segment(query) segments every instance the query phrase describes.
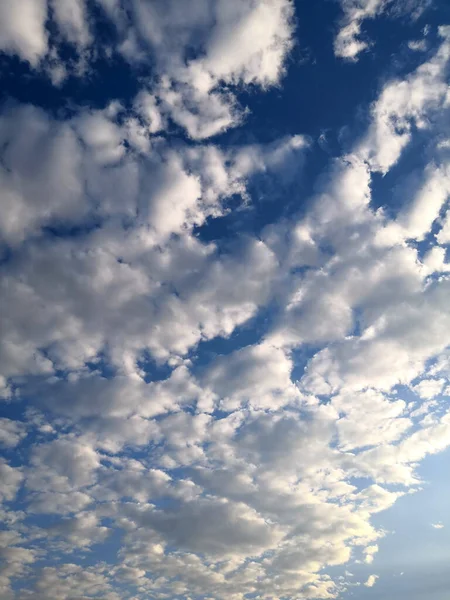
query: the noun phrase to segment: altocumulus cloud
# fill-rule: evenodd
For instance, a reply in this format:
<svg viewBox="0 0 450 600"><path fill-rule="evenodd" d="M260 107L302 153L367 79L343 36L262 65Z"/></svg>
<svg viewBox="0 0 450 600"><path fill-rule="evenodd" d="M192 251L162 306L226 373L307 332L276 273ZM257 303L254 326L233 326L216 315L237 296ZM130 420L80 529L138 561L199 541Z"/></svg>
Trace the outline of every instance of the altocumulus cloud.
<svg viewBox="0 0 450 600"><path fill-rule="evenodd" d="M326 156L319 141L327 124L303 131L292 110L286 118L276 104L292 87L293 76L305 102L316 102L296 58L308 12L289 0L15 0L0 0L0 50L7 97L0 111L0 302L2 314L0 456L0 595L2 600L287 599L332 599L377 584L378 576L358 569L367 564L372 569L383 550L382 512L420 488L419 463L450 446L450 287L448 253L450 238L450 27L442 21L422 32L430 2L363 1L341 0L338 22L314 24L328 36L328 62L341 74L370 58L378 43L365 35L364 23L388 18L413 31L402 43L402 58L395 72L379 73L369 101L346 99L360 116L336 126L336 153ZM121 95L111 81L106 102L90 96L89 85L113 64L135 84ZM58 107L42 100L39 85L50 91ZM28 80L27 102L13 90ZM323 118L334 109L316 107Z"/></svg>

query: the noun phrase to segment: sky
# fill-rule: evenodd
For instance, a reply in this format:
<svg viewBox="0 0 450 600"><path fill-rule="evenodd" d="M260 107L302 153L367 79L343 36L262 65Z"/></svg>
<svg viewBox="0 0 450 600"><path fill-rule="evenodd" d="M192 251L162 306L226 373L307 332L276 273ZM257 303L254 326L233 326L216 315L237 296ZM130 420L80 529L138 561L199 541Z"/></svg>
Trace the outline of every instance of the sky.
<svg viewBox="0 0 450 600"><path fill-rule="evenodd" d="M441 0L0 0L0 430L0 599L9 600L448 600L450 539L450 3Z"/></svg>

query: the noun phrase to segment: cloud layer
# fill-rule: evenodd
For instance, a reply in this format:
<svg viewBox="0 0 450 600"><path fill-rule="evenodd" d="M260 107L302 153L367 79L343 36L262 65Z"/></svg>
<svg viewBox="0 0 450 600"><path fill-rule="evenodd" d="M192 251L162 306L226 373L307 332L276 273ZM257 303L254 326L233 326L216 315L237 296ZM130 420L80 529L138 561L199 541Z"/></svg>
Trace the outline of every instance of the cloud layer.
<svg viewBox="0 0 450 600"><path fill-rule="evenodd" d="M139 93L130 102L114 98L103 108L85 106L56 114L35 105L9 102L0 113L0 210L2 343L0 385L6 413L0 420L0 510L5 525L0 532L0 596L6 600L114 600L154 598L217 599L332 599L358 584L347 576L335 577L331 568L357 563L373 566L384 532L372 518L421 485L416 469L423 459L450 446L449 266L450 218L449 87L450 29L440 26L438 45L415 70L381 85L375 102L364 108L368 124L343 152L330 158L305 199L299 181L317 141L297 132L265 142L222 140L217 135L244 122L246 115L241 91L262 93L281 83L295 39L294 5L287 0L222 1L154 2L97 0L95 8L81 0L42 2L20 0L12 8L0 1L0 48L28 63L31 70L61 87L68 77L88 78L102 52L121 56L133 71L152 62L152 77L141 77ZM259 228L208 236L209 228L251 213L265 185L276 200L292 194L299 208ZM335 42L336 55L354 59L368 44L359 40L362 22L395 7L393 2L341 2L346 20ZM394 178L400 199L395 208L379 202L374 191L381 175ZM96 43L98 19L114 31L110 49ZM400 168L417 143L424 147L417 170ZM369 588L377 585L378 574L357 582Z"/></svg>

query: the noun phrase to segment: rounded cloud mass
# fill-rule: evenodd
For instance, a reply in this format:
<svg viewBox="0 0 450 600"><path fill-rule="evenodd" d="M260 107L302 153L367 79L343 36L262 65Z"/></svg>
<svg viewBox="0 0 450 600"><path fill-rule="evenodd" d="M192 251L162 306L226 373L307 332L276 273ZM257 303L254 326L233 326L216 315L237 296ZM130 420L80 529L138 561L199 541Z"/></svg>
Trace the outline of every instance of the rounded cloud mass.
<svg viewBox="0 0 450 600"><path fill-rule="evenodd" d="M450 448L450 28L445 2L416 0L320 0L314 9L302 0L0 0L0 77L4 82L0 107L0 303L2 330L0 353L0 591L1 600L366 600L374 587L385 597L420 599L408 593L404 563L388 564L394 531L388 514L421 498L426 481L422 466ZM446 536L445 513L433 512L423 499L423 524L409 523L418 536ZM383 32L396 30L386 43Z"/></svg>

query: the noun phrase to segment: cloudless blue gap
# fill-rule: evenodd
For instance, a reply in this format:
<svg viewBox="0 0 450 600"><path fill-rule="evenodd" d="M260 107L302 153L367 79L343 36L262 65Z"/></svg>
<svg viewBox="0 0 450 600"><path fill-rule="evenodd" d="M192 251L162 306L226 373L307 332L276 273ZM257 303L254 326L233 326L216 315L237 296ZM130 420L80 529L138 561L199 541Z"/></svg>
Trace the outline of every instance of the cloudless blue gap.
<svg viewBox="0 0 450 600"><path fill-rule="evenodd" d="M100 221L93 220L90 222L85 222L78 226L74 226L62 222L60 223L54 223L50 226L44 226L41 231L43 237L49 238L53 237L58 238L72 238L85 237L90 234L101 229L102 225Z"/></svg>
<svg viewBox="0 0 450 600"><path fill-rule="evenodd" d="M194 364L192 371L194 375L205 367L211 360L220 355L227 355L245 347L259 343L267 332L273 316L274 306L262 307L254 317L242 325L237 327L229 337L218 336L210 340L204 340L199 343L197 347L188 354L188 358L192 360Z"/></svg>
<svg viewBox="0 0 450 600"><path fill-rule="evenodd" d="M224 200L223 204L226 214L220 217L209 217L204 224L194 227L193 232L199 239L202 243L218 242L223 239L229 244L231 238L237 234L236 230L238 230L242 218L240 214L248 209L243 205L244 199L238 195L234 195Z"/></svg>
<svg viewBox="0 0 450 600"><path fill-rule="evenodd" d="M15 421L19 421L23 420L26 403L21 400L11 399L12 400L0 401L0 417L4 418L8 418Z"/></svg>
<svg viewBox="0 0 450 600"><path fill-rule="evenodd" d="M124 533L122 530L115 527L113 519L103 517L101 520L101 525L110 528L110 533L104 542L96 544L95 552L98 553L103 561L113 564L117 564L117 556L121 548L121 543ZM94 562L95 562L95 555L90 557L88 553L86 558L80 560L80 566L88 566ZM99 503L100 507L103 503Z"/></svg>
<svg viewBox="0 0 450 600"><path fill-rule="evenodd" d="M84 106L90 109L102 109L115 99L119 99L125 106L130 106L139 89L138 72L134 69L120 56L115 56L109 60L103 60L99 59L87 77L82 77L69 76L59 88L53 85L46 75L34 72L27 64L14 57L9 57L0 54L0 75L2 82L0 89L0 103L13 100L25 104L29 103L42 108L55 116L62 116L67 117L79 111Z"/></svg>
<svg viewBox="0 0 450 600"><path fill-rule="evenodd" d="M89 371L97 374L101 377L107 379L113 379L117 373L117 368L111 364L107 356L102 354L96 358L96 360L86 362L85 365L89 370Z"/></svg>
<svg viewBox="0 0 450 600"><path fill-rule="evenodd" d="M144 372L144 379L146 383L154 382L168 379L173 370L167 363L161 364L153 359L148 351L144 351L142 358L137 361L137 367Z"/></svg>

